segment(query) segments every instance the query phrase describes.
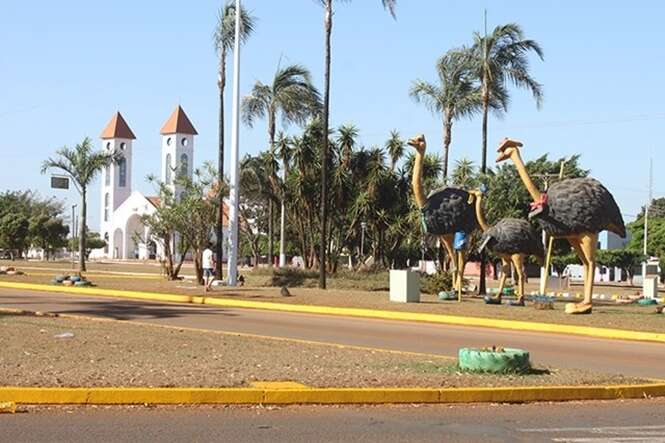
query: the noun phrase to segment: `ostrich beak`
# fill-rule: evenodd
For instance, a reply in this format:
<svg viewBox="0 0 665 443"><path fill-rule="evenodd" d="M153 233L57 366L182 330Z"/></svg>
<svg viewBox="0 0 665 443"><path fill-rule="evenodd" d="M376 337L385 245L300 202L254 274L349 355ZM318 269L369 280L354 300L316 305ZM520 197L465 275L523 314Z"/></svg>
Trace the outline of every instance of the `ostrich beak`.
<svg viewBox="0 0 665 443"><path fill-rule="evenodd" d="M418 146L418 141L417 143L416 138L412 138L408 140L407 143L409 146L416 147Z"/></svg>
<svg viewBox="0 0 665 443"><path fill-rule="evenodd" d="M506 160L509 158L510 158L511 153L511 149L504 149L506 150L499 151L499 155L497 156L496 163L498 163Z"/></svg>

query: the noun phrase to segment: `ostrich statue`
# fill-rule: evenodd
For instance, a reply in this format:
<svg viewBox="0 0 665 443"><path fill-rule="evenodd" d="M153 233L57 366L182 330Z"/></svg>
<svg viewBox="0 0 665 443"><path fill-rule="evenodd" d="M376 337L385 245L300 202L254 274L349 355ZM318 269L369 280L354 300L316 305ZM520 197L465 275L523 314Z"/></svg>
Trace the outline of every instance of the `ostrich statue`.
<svg viewBox="0 0 665 443"><path fill-rule="evenodd" d="M623 237L627 234L619 207L610 192L597 180L590 178L580 178L566 179L551 185L547 193L541 193L530 178L520 154L521 142L506 138L499 144L497 163L511 158L514 163L521 179L534 201L531 205L530 218L536 218L546 233L554 238L563 238L567 239L579 257L584 267L584 300L580 303L568 303L564 312L571 314L587 314L592 312L592 300L595 270L598 233L604 229Z"/></svg>
<svg viewBox="0 0 665 443"><path fill-rule="evenodd" d="M425 136L421 134L409 140L408 144L415 149L415 159L413 169L412 186L416 202L421 211L422 219L426 232L437 236L444 245L450 258L456 257L453 245L453 240L456 233L471 234L477 227L473 206L469 201L470 197L467 191L453 187L446 187L436 190L425 196L422 184L422 170L426 148ZM454 285L458 292L461 291L466 255L461 251L458 260L453 260L455 272Z"/></svg>
<svg viewBox="0 0 665 443"><path fill-rule="evenodd" d="M517 300L513 305L524 306L524 285L525 281L524 268L524 258L530 255L534 256L541 265L544 258L544 250L541 242L528 221L514 218L503 218L490 228L485 218L482 208L483 191L479 190L469 191L471 199L475 199L476 217L483 233L479 250L487 248L500 258L502 262L502 273L499 284L498 295L494 297L486 297L487 304L500 304L503 290L508 272L512 263L518 276L518 283Z"/></svg>

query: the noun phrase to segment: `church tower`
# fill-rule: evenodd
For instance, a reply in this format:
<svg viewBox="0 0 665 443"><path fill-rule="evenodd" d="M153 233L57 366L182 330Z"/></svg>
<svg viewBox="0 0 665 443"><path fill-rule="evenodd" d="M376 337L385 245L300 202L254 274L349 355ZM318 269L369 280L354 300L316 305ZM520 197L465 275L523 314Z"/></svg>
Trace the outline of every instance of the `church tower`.
<svg viewBox="0 0 665 443"><path fill-rule="evenodd" d="M193 163L194 136L198 134L194 127L182 108L178 105L163 126L160 132L162 136L162 157L161 178L162 182L170 186L176 197L179 197L182 191L182 187L176 183L176 178L180 176L192 177Z"/></svg>
<svg viewBox="0 0 665 443"><path fill-rule="evenodd" d="M102 172L101 195L101 236L109 242L109 238L112 234L111 230L113 213L131 194L132 146L132 142L136 137L120 113L116 112L100 135L103 150L110 152L118 152L123 156L118 162L105 167Z"/></svg>

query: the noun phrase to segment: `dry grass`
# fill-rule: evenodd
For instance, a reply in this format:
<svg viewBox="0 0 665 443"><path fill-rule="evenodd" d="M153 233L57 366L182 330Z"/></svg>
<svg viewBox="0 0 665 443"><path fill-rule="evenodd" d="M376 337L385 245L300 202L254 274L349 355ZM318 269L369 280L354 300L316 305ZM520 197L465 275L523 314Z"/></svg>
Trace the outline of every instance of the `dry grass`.
<svg viewBox="0 0 665 443"><path fill-rule="evenodd" d="M0 385L33 386L172 386L243 387L255 381L293 381L316 387L412 386L425 387L556 385L616 384L643 382L639 380L615 375L596 374L586 371L540 368L527 375L489 375L460 373L452 360L443 357L412 355L253 338L210 332L204 332L135 324L127 322L37 317L0 314L0 347ZM64 332L73 333L72 338L56 338Z"/></svg>

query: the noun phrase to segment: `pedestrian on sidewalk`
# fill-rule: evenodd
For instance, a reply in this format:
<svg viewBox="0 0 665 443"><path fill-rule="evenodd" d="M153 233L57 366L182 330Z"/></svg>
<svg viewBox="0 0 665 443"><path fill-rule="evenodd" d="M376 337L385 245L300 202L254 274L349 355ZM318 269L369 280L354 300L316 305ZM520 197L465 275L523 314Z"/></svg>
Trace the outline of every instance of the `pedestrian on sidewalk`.
<svg viewBox="0 0 665 443"><path fill-rule="evenodd" d="M212 243L208 243L202 254L202 265L204 281L204 291L207 292L211 289L211 285L214 280L215 274L214 275L215 262L214 255L212 249Z"/></svg>

